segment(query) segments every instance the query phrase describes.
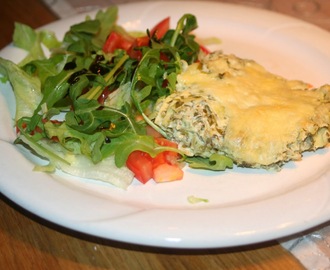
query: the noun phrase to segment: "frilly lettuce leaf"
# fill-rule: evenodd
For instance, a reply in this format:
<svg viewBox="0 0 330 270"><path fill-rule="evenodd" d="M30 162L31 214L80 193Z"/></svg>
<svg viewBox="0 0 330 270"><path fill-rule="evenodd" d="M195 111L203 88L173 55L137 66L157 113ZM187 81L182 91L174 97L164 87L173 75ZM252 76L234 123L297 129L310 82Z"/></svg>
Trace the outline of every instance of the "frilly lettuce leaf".
<svg viewBox="0 0 330 270"><path fill-rule="evenodd" d="M42 140L36 141L28 136L22 135L18 138L16 143L20 142L27 145L39 155L45 158L50 162L44 166L38 165L34 166L36 171L48 172L52 172L57 169L65 173L75 176L87 179L93 179L109 183L119 188L126 189L132 182L134 178L134 175L126 166L119 168L115 165L114 158L113 156L108 157L96 164L91 161L88 157L80 154L75 154L67 150L59 144L48 140Z"/></svg>
<svg viewBox="0 0 330 270"><path fill-rule="evenodd" d="M61 43L57 39L55 35L52 31L44 30L37 31L33 29L29 26L24 24L19 23L15 23L15 27L13 37L13 44L17 47L23 49L28 52L28 55L21 61L19 65L21 66L33 60L45 59L45 54L43 49L42 44L48 49L52 49L60 47Z"/></svg>
<svg viewBox="0 0 330 270"><path fill-rule="evenodd" d="M42 97L40 81L37 77L33 77L29 75L13 62L9 60L4 59L0 57L0 73L11 82L12 87L15 94L16 106L16 112L15 119L16 121L22 117L25 116L29 117L33 115L35 109L41 101Z"/></svg>

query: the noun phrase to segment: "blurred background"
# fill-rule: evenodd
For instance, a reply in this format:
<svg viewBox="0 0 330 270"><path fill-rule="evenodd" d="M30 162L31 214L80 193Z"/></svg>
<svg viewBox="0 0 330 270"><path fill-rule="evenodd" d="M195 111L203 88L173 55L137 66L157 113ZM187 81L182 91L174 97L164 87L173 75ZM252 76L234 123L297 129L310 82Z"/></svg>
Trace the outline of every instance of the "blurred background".
<svg viewBox="0 0 330 270"><path fill-rule="evenodd" d="M211 0L211 1L232 3L233 4L238 4L271 10L299 18L317 25L330 31L330 0ZM118 4L130 2L136 2L140 0L41 0L48 6L61 18L67 17L79 13L89 11L107 6L111 4ZM158 1L156 0L146 0L149 1ZM184 0L189 1L191 0Z"/></svg>

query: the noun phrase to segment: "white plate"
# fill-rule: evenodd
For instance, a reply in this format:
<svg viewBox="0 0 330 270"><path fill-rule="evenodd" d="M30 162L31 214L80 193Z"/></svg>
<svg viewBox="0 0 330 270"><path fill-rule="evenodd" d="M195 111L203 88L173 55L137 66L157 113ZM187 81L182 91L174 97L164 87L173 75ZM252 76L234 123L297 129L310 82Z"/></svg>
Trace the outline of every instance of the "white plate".
<svg viewBox="0 0 330 270"><path fill-rule="evenodd" d="M34 158L25 150L12 145L15 136L12 126L12 116L14 112L13 94L9 85L1 85L0 106L0 182L1 192L26 209L48 220L75 230L110 239L146 245L186 248L227 247L254 243L278 238L302 231L330 219L330 150L326 149L305 155L303 161L287 164L280 173L273 173L262 170L242 169L237 168L223 172L209 172L186 169L184 180L172 183L156 184L152 182L145 185L135 182L126 192L95 181L78 179L64 175L49 175L32 171ZM330 34L312 25L284 16L262 10L210 2L144 2L120 5L119 22L129 30L143 30L152 26L161 19L170 14L173 26L184 13L191 13L197 16L199 23L198 36L203 38L214 36L221 38L223 44L215 45L210 49L221 49L228 53L233 52L239 56L255 59L272 71L288 78L301 79L312 83L316 86L330 82ZM83 20L83 15L49 24L46 28L54 30L60 38L71 24ZM1 53L2 57L18 60L23 56L23 52L8 45ZM187 199L191 195L208 199L209 203L190 204Z"/></svg>

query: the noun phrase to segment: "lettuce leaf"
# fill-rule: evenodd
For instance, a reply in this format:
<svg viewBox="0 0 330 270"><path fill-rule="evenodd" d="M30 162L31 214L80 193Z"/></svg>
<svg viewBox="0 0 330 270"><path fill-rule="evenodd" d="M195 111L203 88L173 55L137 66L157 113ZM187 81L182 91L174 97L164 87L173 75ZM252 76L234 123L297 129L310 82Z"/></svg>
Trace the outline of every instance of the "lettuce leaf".
<svg viewBox="0 0 330 270"><path fill-rule="evenodd" d="M59 144L48 140L40 140L36 142L28 136L21 135L18 139L16 143L21 143L26 144L35 152L39 155L47 159L50 162L44 166L38 165L34 166L36 171L49 172L51 173L57 169L65 173L75 176L87 179L93 179L108 183L125 190L132 182L134 178L134 174L126 167L118 168L115 164L113 155L96 164L93 163L90 159L83 155L75 154L67 150Z"/></svg>
<svg viewBox="0 0 330 270"><path fill-rule="evenodd" d="M15 27L13 37L13 44L17 47L23 49L29 53L19 64L21 66L33 60L45 59L45 54L41 44L47 47L45 48L52 49L57 48L61 46L61 42L58 41L54 32L47 30L42 30L38 31L33 29L29 26L24 24L19 23L15 23Z"/></svg>
<svg viewBox="0 0 330 270"><path fill-rule="evenodd" d="M222 171L226 169L227 168L233 168L233 160L226 156L218 154L213 154L208 158L204 158L196 156L192 157L188 157L184 160L189 164L189 167L196 169L203 169L217 171Z"/></svg>
<svg viewBox="0 0 330 270"><path fill-rule="evenodd" d="M4 59L0 57L0 73L11 82L12 87L15 94L16 106L16 110L15 119L16 121L22 117L29 117L33 115L35 109L38 105L42 99L41 87L40 80L36 77L31 76L24 71L17 65L11 61Z"/></svg>

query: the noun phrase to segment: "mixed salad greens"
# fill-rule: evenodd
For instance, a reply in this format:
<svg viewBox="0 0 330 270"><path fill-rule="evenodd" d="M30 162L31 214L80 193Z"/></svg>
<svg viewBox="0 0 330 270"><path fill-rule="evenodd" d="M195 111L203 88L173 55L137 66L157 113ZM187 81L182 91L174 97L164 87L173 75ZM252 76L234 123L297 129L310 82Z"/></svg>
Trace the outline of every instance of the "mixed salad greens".
<svg viewBox="0 0 330 270"><path fill-rule="evenodd" d="M197 43L192 33L197 27L197 21L194 15L186 14L179 20L175 29L170 29L168 17L145 33L129 33L117 24L118 10L116 6L112 6L105 10L100 10L94 18L87 17L85 21L71 26L64 36L63 40L59 41L53 32L46 30L34 30L26 25L16 23L13 39L13 45L28 51L27 55L20 63L16 64L0 57L0 72L12 85L16 100L16 109L15 122L18 136L15 143L24 145L43 158L50 162L45 165L36 165L36 170L50 172L58 169L77 176L91 178L109 182L124 189L132 182L134 176L143 183L152 178L158 182L183 179L182 162L188 162L191 167L215 170L223 170L233 165L231 159L215 154L210 160L197 157L187 157L182 154L175 143L164 138L164 133L148 117L158 99L175 91L177 74L181 73L183 63L188 64L198 61L199 53L206 50ZM51 56L46 56L45 47L49 50Z"/></svg>

